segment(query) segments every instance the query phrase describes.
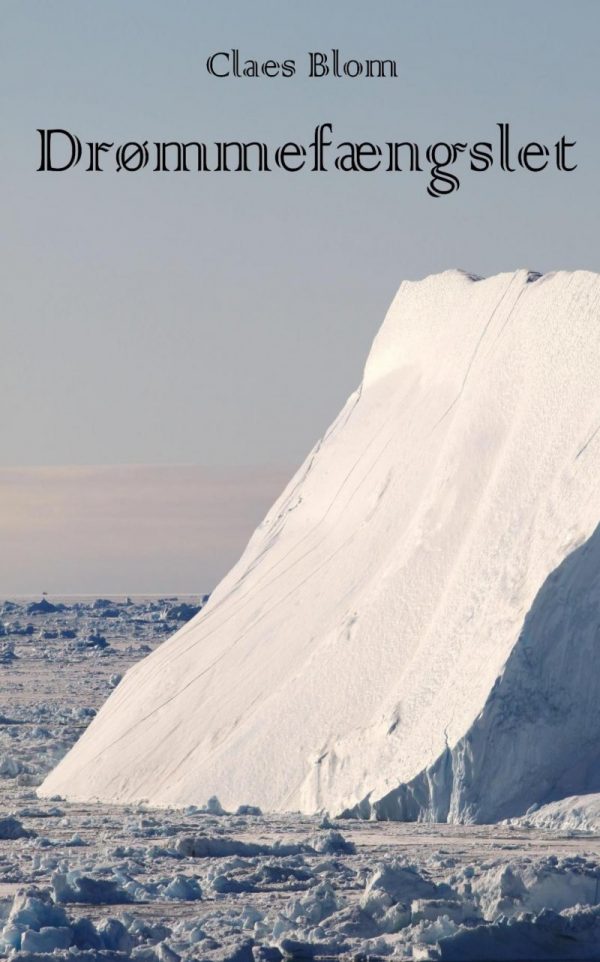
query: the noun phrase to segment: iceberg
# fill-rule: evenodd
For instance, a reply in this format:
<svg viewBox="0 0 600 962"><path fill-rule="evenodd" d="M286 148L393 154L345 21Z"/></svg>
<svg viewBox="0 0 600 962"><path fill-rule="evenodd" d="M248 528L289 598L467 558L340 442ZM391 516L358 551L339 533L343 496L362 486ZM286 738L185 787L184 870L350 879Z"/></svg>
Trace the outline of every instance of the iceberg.
<svg viewBox="0 0 600 962"><path fill-rule="evenodd" d="M523 815L530 807L600 789L600 275L583 271L540 274L522 270L484 279L453 270L401 285L368 356L362 381L255 532L242 556L195 618L127 673L81 738L40 787L40 795L169 806L203 805L215 794L228 812L248 803L266 812L297 811L387 819L486 822Z"/></svg>

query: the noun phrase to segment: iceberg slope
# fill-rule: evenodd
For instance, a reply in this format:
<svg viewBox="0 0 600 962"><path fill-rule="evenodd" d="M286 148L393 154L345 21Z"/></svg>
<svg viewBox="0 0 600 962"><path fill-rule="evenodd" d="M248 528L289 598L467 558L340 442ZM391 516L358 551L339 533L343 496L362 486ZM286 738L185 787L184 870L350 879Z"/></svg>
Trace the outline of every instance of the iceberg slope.
<svg viewBox="0 0 600 962"><path fill-rule="evenodd" d="M402 284L369 353L362 383L263 521L242 556L197 617L127 674L81 739L43 783L40 794L120 802L142 800L161 805L202 804L215 793L228 810L246 802L270 810L326 810L384 817L488 821L520 814L532 803L600 788L600 664L596 656L600 623L600 291L600 276L582 271L541 276L523 271L482 280L454 271Z"/></svg>

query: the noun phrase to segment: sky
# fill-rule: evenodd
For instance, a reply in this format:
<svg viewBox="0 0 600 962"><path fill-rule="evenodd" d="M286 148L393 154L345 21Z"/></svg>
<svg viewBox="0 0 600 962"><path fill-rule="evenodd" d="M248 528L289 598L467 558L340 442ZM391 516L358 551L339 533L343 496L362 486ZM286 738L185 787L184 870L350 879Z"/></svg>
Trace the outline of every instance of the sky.
<svg viewBox="0 0 600 962"><path fill-rule="evenodd" d="M52 591L119 590L120 579L147 591L208 589L224 572L277 492L277 485L299 464L359 381L368 349L400 281L456 266L483 275L519 268L598 268L600 126L597 122L597 46L600 6L595 0L505 0L501 3L416 0L303 0L203 0L127 0L3 0L0 10L1 205L2 209L0 377L2 408L0 466L36 469L60 467L72 509L56 532L71 547L55 565ZM562 133L576 142L574 173L467 175L453 196L434 199L426 194L426 177L388 174L198 174L39 172L39 128L62 127L87 140L245 140L310 142L316 123L331 122L342 140L489 140L498 122L510 122L516 140L553 143ZM84 555L77 519L87 502L79 466L170 465L147 500L147 512L155 511L160 483L167 504L172 502L175 466L196 467L199 481L194 494L179 499L180 522L189 521L190 539L185 551L172 535L173 515L164 511L154 530L153 564L140 534L139 557L129 551L130 531ZM26 561L44 503L50 513L58 488L42 484L36 511L20 510L20 533L14 528L14 489L0 477L0 562L5 594L41 591L50 547L40 547L37 566ZM307 52L336 49L346 58L395 58L398 78L307 78ZM214 78L205 71L209 54L234 47L244 59L297 59L294 78ZM202 527L217 508L203 489L204 471L222 473L248 503L234 526ZM226 518L231 490L222 485L217 515ZM114 489L106 485L102 512L112 517ZM136 472L128 473L132 491L145 504ZM262 497L247 481L261 475Z"/></svg>

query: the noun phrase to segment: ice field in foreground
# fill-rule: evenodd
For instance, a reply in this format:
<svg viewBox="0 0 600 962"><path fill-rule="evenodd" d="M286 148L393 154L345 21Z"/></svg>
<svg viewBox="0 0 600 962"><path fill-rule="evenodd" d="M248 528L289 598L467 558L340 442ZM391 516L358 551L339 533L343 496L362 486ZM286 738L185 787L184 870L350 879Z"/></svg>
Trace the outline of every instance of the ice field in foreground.
<svg viewBox="0 0 600 962"><path fill-rule="evenodd" d="M155 809L136 804L71 803L59 797L38 800L35 787L78 738L127 667L161 643L177 619L186 619L200 599L93 600L58 603L52 598L51 607L11 602L0 606L0 846L0 956L18 962L281 962L285 959L353 962L430 959L493 960L575 959L600 960L600 796L588 795L540 807L521 818L489 826L334 819L297 815L262 815L247 805L227 814L215 798L205 808Z"/></svg>
<svg viewBox="0 0 600 962"><path fill-rule="evenodd" d="M271 812L292 811L461 822L487 822L523 815L530 806L600 789L600 663L596 657L600 604L600 277L587 271L539 276L522 270L482 280L453 271L402 284L369 354L361 384L258 528L242 556L195 619L129 671L75 747L43 782L41 795L177 806L202 805L215 794L229 811L246 802Z"/></svg>

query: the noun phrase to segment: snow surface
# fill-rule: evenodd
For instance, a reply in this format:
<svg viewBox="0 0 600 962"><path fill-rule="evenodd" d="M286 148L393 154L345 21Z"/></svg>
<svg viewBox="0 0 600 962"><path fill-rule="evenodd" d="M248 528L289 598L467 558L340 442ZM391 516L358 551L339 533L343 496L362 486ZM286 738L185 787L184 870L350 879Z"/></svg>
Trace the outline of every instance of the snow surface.
<svg viewBox="0 0 600 962"><path fill-rule="evenodd" d="M508 821L516 826L550 830L554 832L563 832L571 834L582 833L600 835L600 793L579 796L570 796L542 806L532 806L525 815Z"/></svg>
<svg viewBox="0 0 600 962"><path fill-rule="evenodd" d="M40 795L179 806L204 803L215 794L229 811L248 803L265 811L318 810L383 818L486 822L522 814L533 804L600 789L600 669L596 655L600 615L600 323L600 276L591 273L503 274L484 280L453 270L415 283L403 282L368 357L362 383L258 528L237 565L226 576L198 616L127 673L75 747L42 784Z"/></svg>

